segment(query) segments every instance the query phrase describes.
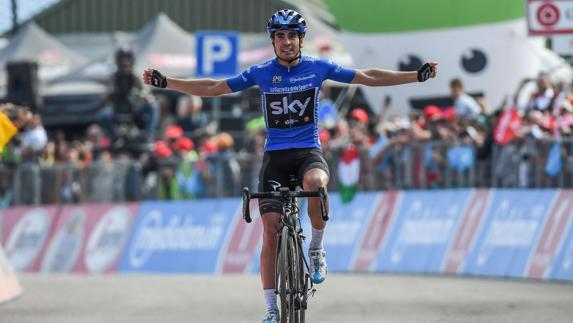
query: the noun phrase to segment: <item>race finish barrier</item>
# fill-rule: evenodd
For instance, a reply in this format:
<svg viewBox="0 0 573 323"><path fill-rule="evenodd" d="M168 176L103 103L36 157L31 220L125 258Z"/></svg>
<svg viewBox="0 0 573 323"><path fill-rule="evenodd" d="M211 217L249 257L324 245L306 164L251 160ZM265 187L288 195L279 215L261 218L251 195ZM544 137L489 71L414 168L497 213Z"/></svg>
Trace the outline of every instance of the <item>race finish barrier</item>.
<svg viewBox="0 0 573 323"><path fill-rule="evenodd" d="M331 211L324 242L328 255L329 271L334 272L435 273L573 281L573 190L542 189L450 189L446 190L418 190L358 193L351 202L344 203L337 193L330 193ZM94 204L16 208L4 209L0 223L1 242L9 260L16 271L37 272L195 273L210 274L241 273L258 273L262 237L262 226L256 200L250 204L253 223L247 225L241 218L241 200L236 198L172 202L147 202L131 204ZM301 205L302 225L306 235L310 236L310 222L306 213L306 205Z"/></svg>

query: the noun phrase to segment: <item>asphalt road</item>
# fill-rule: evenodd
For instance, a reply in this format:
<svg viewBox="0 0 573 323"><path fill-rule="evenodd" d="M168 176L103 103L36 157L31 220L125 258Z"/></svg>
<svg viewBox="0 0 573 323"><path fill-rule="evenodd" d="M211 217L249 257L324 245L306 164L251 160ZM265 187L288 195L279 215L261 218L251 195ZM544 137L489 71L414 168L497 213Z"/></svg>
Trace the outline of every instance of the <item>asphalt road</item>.
<svg viewBox="0 0 573 323"><path fill-rule="evenodd" d="M19 279L25 291L20 298L0 306L0 323L29 323L148 322L260 322L264 309L264 304L258 276L144 275L54 275L20 274ZM573 322L573 284L531 281L433 276L400 276L373 274L331 274L309 303L308 322L542 322Z"/></svg>

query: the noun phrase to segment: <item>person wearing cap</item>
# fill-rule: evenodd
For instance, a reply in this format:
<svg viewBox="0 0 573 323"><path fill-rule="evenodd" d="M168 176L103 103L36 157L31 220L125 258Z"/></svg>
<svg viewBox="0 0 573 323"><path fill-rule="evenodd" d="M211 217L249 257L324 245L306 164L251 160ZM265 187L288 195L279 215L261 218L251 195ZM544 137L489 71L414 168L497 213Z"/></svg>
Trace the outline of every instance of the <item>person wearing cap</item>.
<svg viewBox="0 0 573 323"><path fill-rule="evenodd" d="M305 191L314 191L326 187L329 181L329 170L321 149L318 127L319 112L318 101L323 81L328 80L370 86L387 86L427 81L437 75L437 62L426 62L418 71L400 72L377 68L361 69L345 68L329 60L301 55L308 24L303 15L293 9L284 9L273 13L267 23L267 30L276 57L260 64L253 65L235 77L217 80L211 79L191 79L183 80L165 76L155 69L147 68L143 74L144 82L160 88L167 88L198 96L216 96L244 90L257 85L261 92L262 107L266 120L266 138L263 165L259 174L259 191L271 191L280 186L288 187L291 173L296 176ZM259 207L263 223L263 244L261 254L261 277L267 309L263 322L270 323L280 321L276 300L275 269L277 244L276 235L281 226L282 204L276 199L260 199ZM327 274L326 255L322 241L326 224L322 217L320 198L309 198L308 207L312 230L308 254L311 280L316 284L323 283Z"/></svg>

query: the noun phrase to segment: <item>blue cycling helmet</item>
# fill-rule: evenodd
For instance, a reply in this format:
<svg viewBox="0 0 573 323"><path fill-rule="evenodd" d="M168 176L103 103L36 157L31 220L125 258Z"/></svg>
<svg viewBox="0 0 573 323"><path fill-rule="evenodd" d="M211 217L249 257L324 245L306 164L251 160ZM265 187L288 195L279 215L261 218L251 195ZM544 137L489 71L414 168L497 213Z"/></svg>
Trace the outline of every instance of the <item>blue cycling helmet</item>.
<svg viewBox="0 0 573 323"><path fill-rule="evenodd" d="M304 35L306 31L306 22L304 18L301 14L296 11L289 9L284 9L278 11L271 16L268 22L267 28L269 35L278 30L296 30L300 35Z"/></svg>

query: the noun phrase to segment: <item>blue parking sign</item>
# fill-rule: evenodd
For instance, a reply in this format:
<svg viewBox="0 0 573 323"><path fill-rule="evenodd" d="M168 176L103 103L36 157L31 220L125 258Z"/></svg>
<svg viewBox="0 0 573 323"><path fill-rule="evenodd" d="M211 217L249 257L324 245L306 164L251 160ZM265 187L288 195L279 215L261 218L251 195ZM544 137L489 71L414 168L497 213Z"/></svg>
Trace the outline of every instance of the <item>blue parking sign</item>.
<svg viewBox="0 0 573 323"><path fill-rule="evenodd" d="M237 74L238 64L238 42L239 34L235 32L196 32L197 42L197 63L196 76L202 77L231 76Z"/></svg>

